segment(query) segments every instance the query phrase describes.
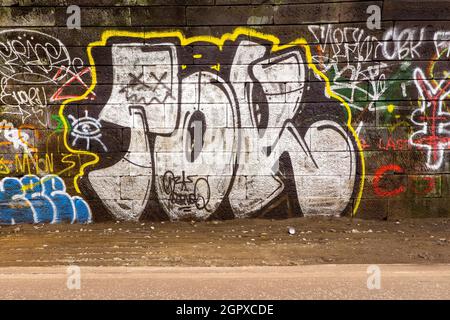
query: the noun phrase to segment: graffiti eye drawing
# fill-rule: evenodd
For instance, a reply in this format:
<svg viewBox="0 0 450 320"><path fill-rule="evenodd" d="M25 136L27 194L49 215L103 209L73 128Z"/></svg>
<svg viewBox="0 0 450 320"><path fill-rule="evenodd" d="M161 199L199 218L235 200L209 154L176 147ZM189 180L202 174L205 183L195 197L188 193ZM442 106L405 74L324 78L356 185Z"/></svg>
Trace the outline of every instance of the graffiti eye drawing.
<svg viewBox="0 0 450 320"><path fill-rule="evenodd" d="M85 140L86 144L86 149L89 150L91 145L91 140L97 141L102 147L105 152L108 150L102 141L100 140L102 136L101 131L102 126L99 120L93 118L88 115L88 110L85 111L85 116L77 119L71 115L67 116L71 122L72 129L71 130L71 136L75 137L72 142L72 146L76 145L78 139Z"/></svg>

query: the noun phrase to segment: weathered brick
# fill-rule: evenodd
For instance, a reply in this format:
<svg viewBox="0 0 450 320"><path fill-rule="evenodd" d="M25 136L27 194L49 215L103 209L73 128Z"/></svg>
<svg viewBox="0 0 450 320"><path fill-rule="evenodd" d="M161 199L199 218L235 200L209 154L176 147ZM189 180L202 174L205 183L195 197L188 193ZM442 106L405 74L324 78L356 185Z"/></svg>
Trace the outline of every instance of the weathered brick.
<svg viewBox="0 0 450 320"><path fill-rule="evenodd" d="M383 8L383 20L448 20L450 13L450 7L448 1L444 0L438 1L428 1L425 3L420 1L402 0L398 0L394 1L385 1Z"/></svg>
<svg viewBox="0 0 450 320"><path fill-rule="evenodd" d="M450 215L450 211L448 206L449 198L416 198L409 201L405 201L400 199L392 199L388 200L389 204L389 219L395 220L401 218L433 218L444 217L448 218Z"/></svg>
<svg viewBox="0 0 450 320"><path fill-rule="evenodd" d="M52 8L38 8L2 7L0 10L0 27L22 27L45 26L51 26L55 25L55 10Z"/></svg>
<svg viewBox="0 0 450 320"><path fill-rule="evenodd" d="M275 24L301 24L324 23L335 23L339 21L339 15L340 13L339 4L305 4L303 5L287 5L279 6L275 14L274 21Z"/></svg>
<svg viewBox="0 0 450 320"><path fill-rule="evenodd" d="M215 7L187 7L186 9L187 25L228 25L245 26L248 24L273 24L274 8L271 6L219 6Z"/></svg>
<svg viewBox="0 0 450 320"><path fill-rule="evenodd" d="M362 219L368 219L387 220L389 212L388 209L388 199L362 199L360 203L358 211L355 216L355 218Z"/></svg>
<svg viewBox="0 0 450 320"><path fill-rule="evenodd" d="M184 26L186 23L185 12L185 8L180 6L167 7L165 6L161 6L159 7L148 7L142 8L136 7L130 8L131 18L131 25L134 26Z"/></svg>

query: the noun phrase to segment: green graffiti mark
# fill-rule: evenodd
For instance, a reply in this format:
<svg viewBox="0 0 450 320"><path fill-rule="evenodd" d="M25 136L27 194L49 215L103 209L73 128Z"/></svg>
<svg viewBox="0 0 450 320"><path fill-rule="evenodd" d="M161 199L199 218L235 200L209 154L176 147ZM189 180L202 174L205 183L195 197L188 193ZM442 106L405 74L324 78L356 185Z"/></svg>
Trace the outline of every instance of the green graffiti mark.
<svg viewBox="0 0 450 320"><path fill-rule="evenodd" d="M64 125L62 120L59 115L55 114L53 114L52 116L51 114L51 119L57 122L57 126L54 131L56 132L54 133L62 133L64 130ZM69 128L67 129L71 130L69 122L67 121Z"/></svg>

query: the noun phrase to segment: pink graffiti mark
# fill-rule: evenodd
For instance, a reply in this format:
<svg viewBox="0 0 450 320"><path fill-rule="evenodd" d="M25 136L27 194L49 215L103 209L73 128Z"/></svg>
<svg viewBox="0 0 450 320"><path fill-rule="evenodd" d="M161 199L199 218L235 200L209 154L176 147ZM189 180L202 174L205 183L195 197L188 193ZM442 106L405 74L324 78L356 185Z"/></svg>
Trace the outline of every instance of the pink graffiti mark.
<svg viewBox="0 0 450 320"><path fill-rule="evenodd" d="M59 101L77 97L81 95L67 94L62 94L65 88L72 84L77 82L83 86L87 90L89 87L82 78L84 74L91 74L91 67L86 67L77 73L74 72L66 67L62 66L58 70L53 78L54 82L60 77L62 72L66 72L70 77L66 82L62 84L52 96L50 101ZM86 99L94 100L96 96L92 91Z"/></svg>
<svg viewBox="0 0 450 320"><path fill-rule="evenodd" d="M450 130L446 129L450 124L450 114L443 110L444 99L450 94L450 79L442 80L437 86L433 86L425 77L423 73L420 69L416 69L415 74L415 83L422 99L422 107L414 111L411 118L415 124L422 126L421 130L414 133L410 139L410 143L420 148L426 148L428 152L427 166L432 169L437 169L442 165L444 154L444 150L450 146Z"/></svg>

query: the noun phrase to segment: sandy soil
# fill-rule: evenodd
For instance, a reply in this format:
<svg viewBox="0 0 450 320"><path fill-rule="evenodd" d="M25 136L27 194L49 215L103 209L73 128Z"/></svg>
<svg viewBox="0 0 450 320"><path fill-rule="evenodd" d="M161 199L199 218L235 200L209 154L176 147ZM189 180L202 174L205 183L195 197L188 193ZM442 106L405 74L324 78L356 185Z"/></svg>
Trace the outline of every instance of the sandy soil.
<svg viewBox="0 0 450 320"><path fill-rule="evenodd" d="M424 219L393 221L380 221L339 218L296 218L284 220L259 219L195 222L98 223L89 225L36 225L4 226L0 227L0 267L15 266L41 266L74 264L85 266L267 266L317 264L415 263L427 264L434 263L450 263L450 219ZM289 226L296 230L293 235L288 232Z"/></svg>

